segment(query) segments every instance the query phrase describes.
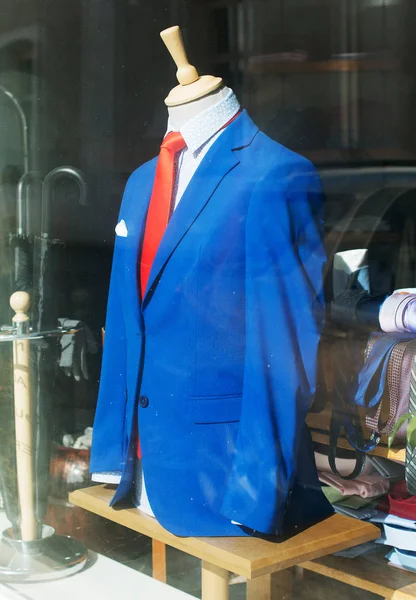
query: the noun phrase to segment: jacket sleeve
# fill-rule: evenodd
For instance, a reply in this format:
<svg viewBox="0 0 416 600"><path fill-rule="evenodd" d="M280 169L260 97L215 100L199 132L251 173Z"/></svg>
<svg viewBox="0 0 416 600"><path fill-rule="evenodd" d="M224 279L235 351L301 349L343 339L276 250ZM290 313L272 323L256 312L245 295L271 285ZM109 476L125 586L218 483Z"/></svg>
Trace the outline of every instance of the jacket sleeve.
<svg viewBox="0 0 416 600"><path fill-rule="evenodd" d="M126 385L126 359L127 355L125 326L121 296L123 289L122 280L123 270L124 238L116 237L108 299L104 346L97 406L94 422L90 469L91 473L123 471L125 456L125 433ZM129 187L128 182L122 204L126 203ZM121 220L123 213L123 206L119 215Z"/></svg>
<svg viewBox="0 0 416 600"><path fill-rule="evenodd" d="M288 493L294 483L298 450L305 419L315 390L317 350L323 309L322 274L325 258L322 242L322 197L319 179L312 165L303 159L292 175L276 171L265 176L256 186L251 199L246 224L246 349L241 419L236 443L234 463L221 511L223 516L260 532L280 534Z"/></svg>

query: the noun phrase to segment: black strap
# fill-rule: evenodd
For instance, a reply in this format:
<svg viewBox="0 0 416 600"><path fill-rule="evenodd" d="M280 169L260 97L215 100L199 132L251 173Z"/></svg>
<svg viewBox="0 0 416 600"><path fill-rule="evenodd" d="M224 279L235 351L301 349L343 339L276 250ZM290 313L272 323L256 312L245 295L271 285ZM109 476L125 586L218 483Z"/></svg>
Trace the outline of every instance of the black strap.
<svg viewBox="0 0 416 600"><path fill-rule="evenodd" d="M375 448L380 441L380 436L374 429L367 441L365 440L358 412L354 399L358 383L358 374L364 361L363 352L365 345L364 340L357 339L350 336L343 339L339 339L334 342L334 385L333 404L330 428L328 461L333 472L344 479L353 479L361 474L365 465L365 454ZM336 466L336 452L339 438L343 430L346 438L356 453L356 464L352 472L346 476L340 474Z"/></svg>

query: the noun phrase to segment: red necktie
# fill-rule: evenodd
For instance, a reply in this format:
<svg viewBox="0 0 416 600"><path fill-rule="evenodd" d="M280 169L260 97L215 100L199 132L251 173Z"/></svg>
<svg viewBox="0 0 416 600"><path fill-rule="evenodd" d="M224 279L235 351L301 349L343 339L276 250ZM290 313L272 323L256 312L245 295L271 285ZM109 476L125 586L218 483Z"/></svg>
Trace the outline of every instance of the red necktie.
<svg viewBox="0 0 416 600"><path fill-rule="evenodd" d="M182 136L179 132L171 132L166 135L161 146L156 168L155 178L146 221L140 266L140 283L141 297L143 300L154 259L170 218L172 210L172 197L175 179L175 158L176 154L185 148L186 144Z"/></svg>
<svg viewBox="0 0 416 600"><path fill-rule="evenodd" d="M140 266L140 286L141 298L143 299L152 267L153 261L167 226L172 212L172 198L175 179L175 155L185 148L186 144L180 132L170 132L165 137L162 143L156 167L155 178L146 221ZM137 458L141 458L140 441L137 445Z"/></svg>

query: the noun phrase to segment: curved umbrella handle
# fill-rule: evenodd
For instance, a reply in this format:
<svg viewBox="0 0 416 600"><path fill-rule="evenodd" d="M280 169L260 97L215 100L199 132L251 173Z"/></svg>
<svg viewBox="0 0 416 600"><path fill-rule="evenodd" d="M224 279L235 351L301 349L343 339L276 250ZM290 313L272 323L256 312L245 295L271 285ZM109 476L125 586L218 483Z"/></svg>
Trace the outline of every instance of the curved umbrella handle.
<svg viewBox="0 0 416 600"><path fill-rule="evenodd" d="M41 174L36 171L28 171L22 175L18 182L17 191L16 213L17 219L17 234L22 235L29 233L29 228L30 218L29 205L27 193L28 188L32 180L38 179L40 182L42 179Z"/></svg>
<svg viewBox="0 0 416 600"><path fill-rule="evenodd" d="M86 205L87 185L82 172L78 169L71 166L62 166L51 170L45 177L42 187L42 204L41 227L41 237L48 238L50 229L50 212L52 200L52 193L53 187L57 180L63 177L68 177L77 182L80 191L79 202L80 205Z"/></svg>

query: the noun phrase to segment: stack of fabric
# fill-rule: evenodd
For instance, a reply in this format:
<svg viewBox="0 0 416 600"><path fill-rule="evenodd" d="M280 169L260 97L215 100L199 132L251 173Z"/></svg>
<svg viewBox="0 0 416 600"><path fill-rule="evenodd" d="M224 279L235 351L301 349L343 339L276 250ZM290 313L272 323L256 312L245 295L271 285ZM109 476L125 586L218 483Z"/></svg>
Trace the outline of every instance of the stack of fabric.
<svg viewBox="0 0 416 600"><path fill-rule="evenodd" d="M390 489L391 481L403 477L403 470L402 466L378 457L367 456L363 470L359 477L349 480L333 474L326 455L315 451L315 461L317 466L319 479L323 485L322 489L334 508L336 512L360 519L369 519L377 513L377 503ZM341 476L346 476L354 470L355 458L340 458L336 457L336 467Z"/></svg>
<svg viewBox="0 0 416 600"><path fill-rule="evenodd" d="M394 548L386 555L392 565L416 572L416 496L412 496L408 493L405 481L400 481L393 484L389 494L379 502L377 513L371 517L371 521L382 526L383 530L383 535L377 542Z"/></svg>
<svg viewBox="0 0 416 600"><path fill-rule="evenodd" d="M367 455L362 473L357 478L350 480L334 475L331 470L327 455L316 450L315 459L323 491L332 504L336 512L356 518L369 520L380 527L382 535L376 544L384 544L392 548L386 556L392 566L416 572L416 496L409 495L404 478L404 465L379 457ZM340 475L345 476L353 471L355 460L346 454L346 458L336 458L336 466ZM369 550L374 544L364 544L341 555L353 557Z"/></svg>

